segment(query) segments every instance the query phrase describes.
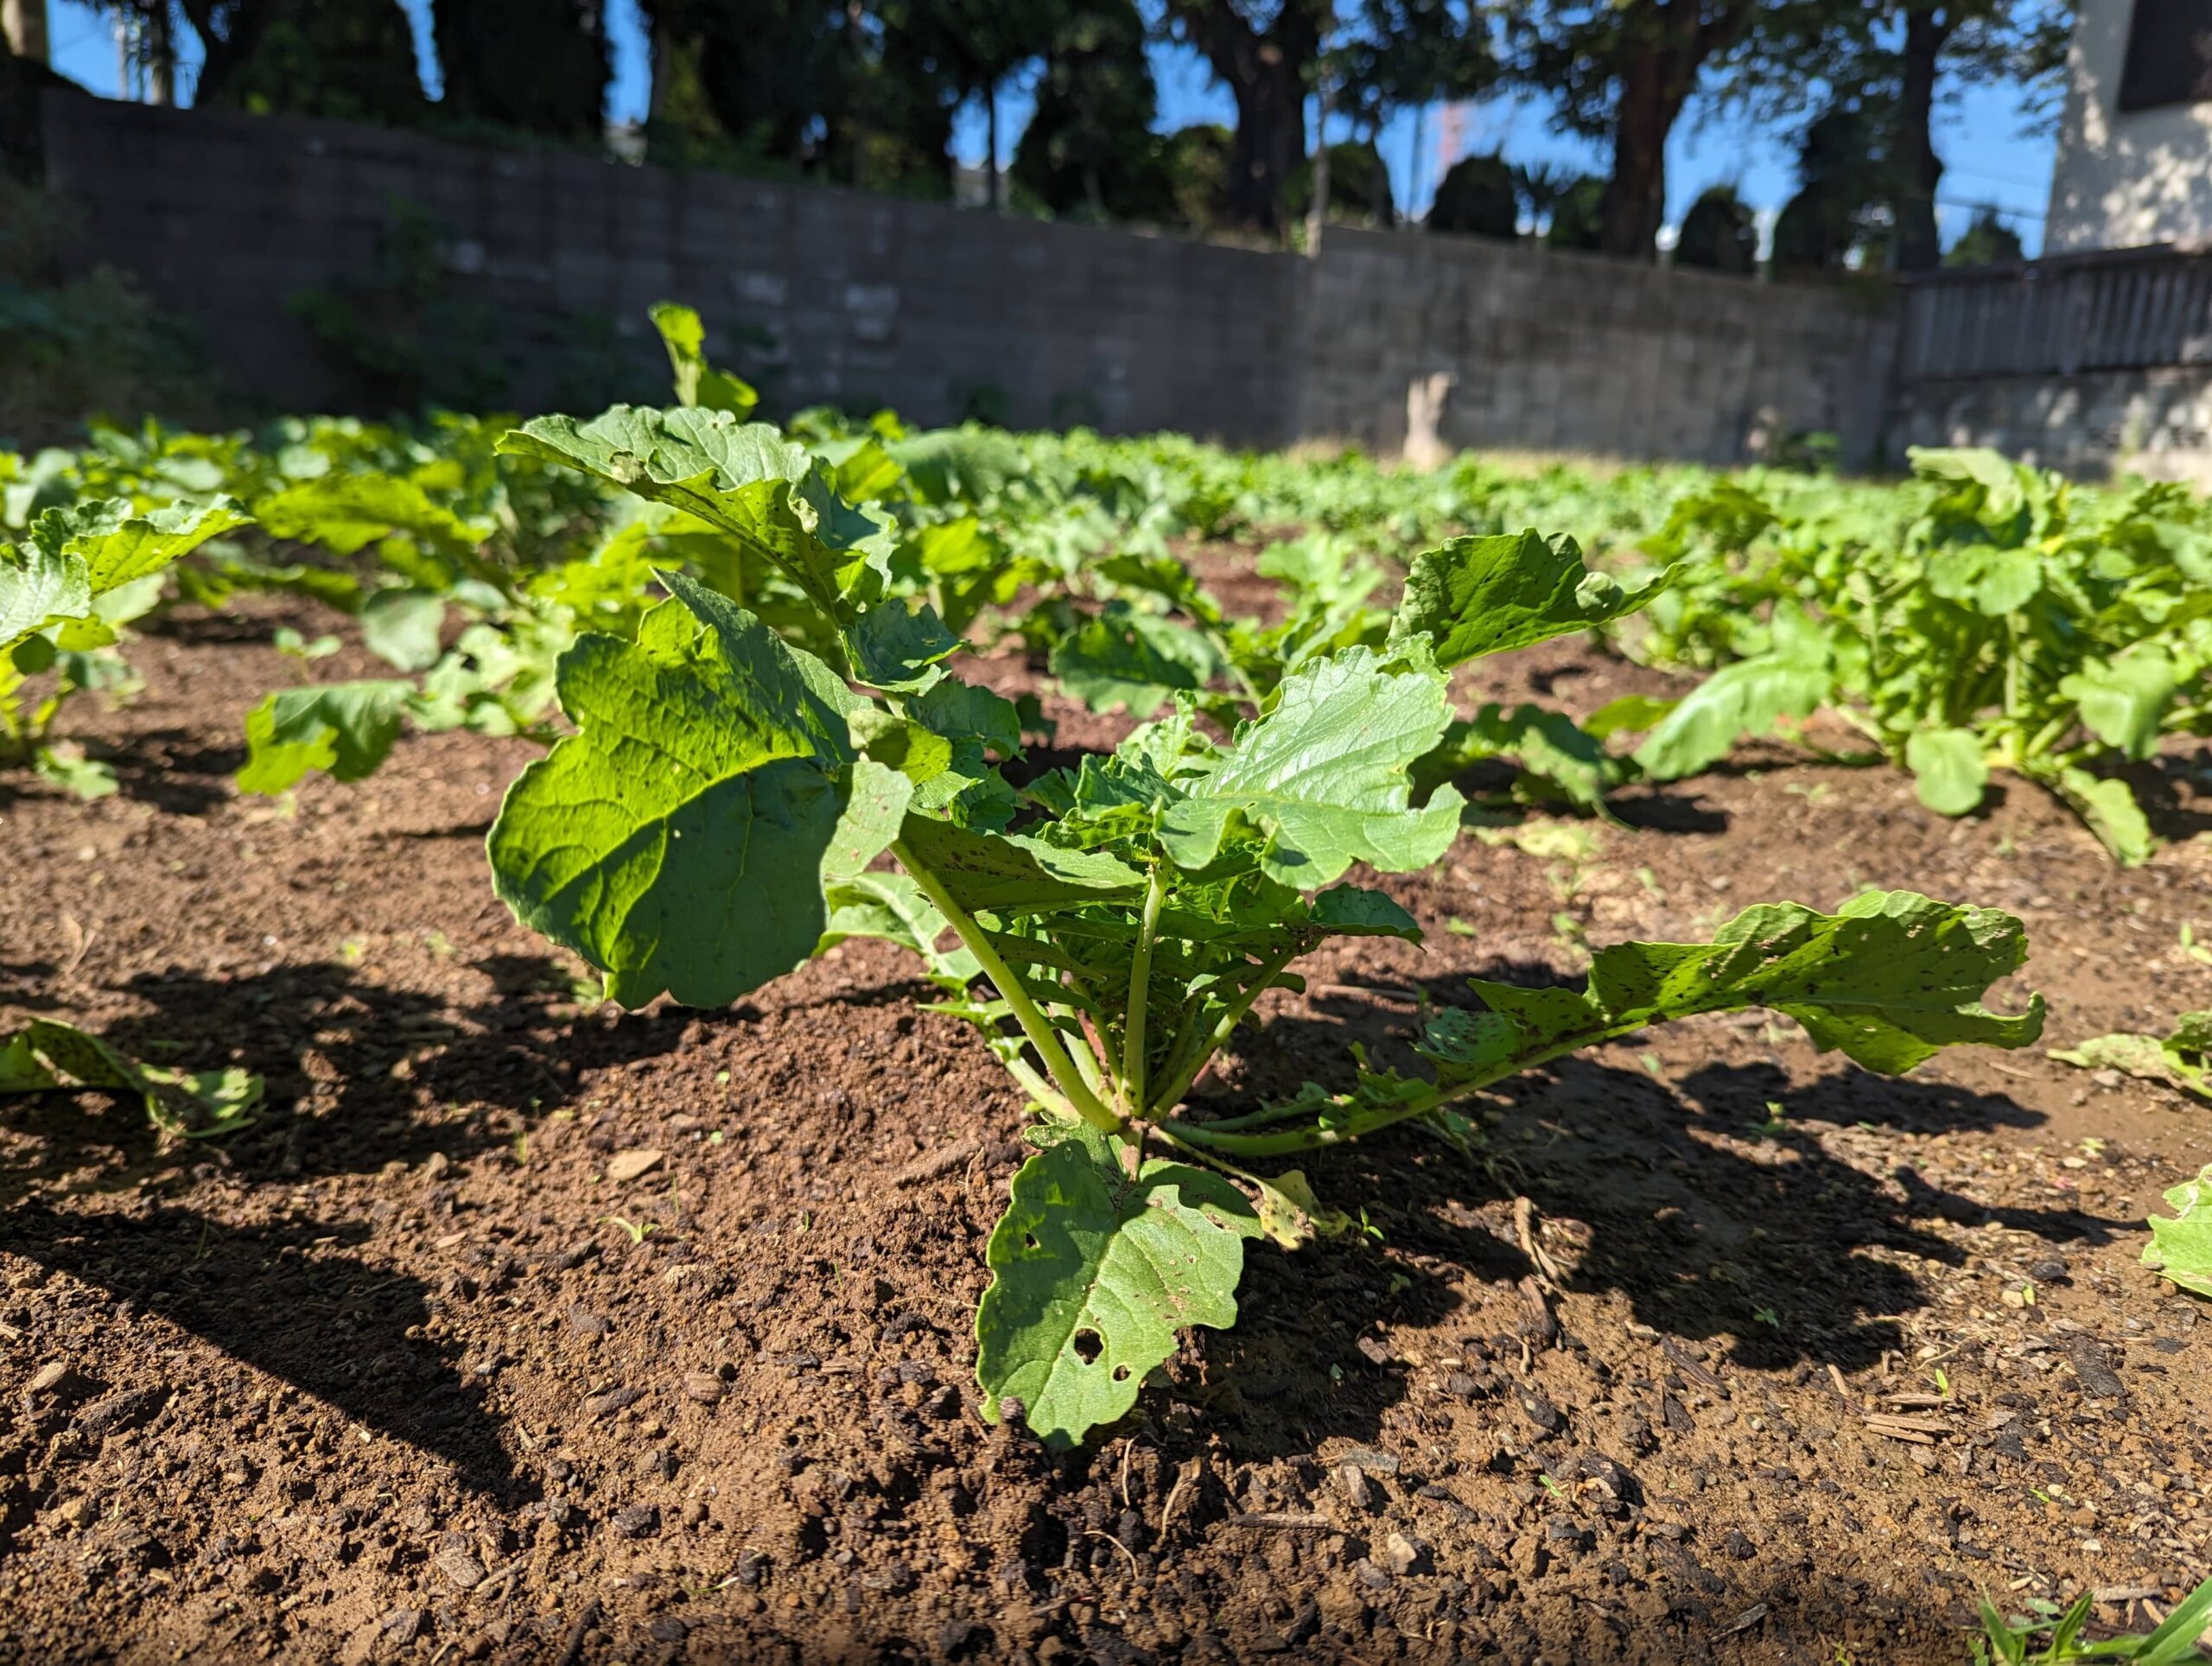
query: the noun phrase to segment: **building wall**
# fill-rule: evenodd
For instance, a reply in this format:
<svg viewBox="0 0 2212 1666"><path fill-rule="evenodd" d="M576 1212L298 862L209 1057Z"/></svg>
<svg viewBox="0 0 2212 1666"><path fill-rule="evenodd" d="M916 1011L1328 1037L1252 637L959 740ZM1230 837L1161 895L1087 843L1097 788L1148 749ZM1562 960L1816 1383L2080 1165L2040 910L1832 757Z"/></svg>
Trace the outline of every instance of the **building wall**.
<svg viewBox="0 0 2212 1666"><path fill-rule="evenodd" d="M288 304L304 289L372 269L403 201L444 228L441 257L454 292L495 309L489 328L519 347L512 402L524 408L665 397L666 368L644 314L658 299L687 301L708 321L710 351L761 380L775 404L891 405L924 424L985 412L1019 427L1086 423L1118 433L1166 428L1255 446L1344 437L1395 452L1408 441L1408 392L1438 390L1419 442L1733 461L1759 433L1830 429L1856 460L1874 454L1895 327L1891 314L1837 295L1467 239L1330 229L1319 260L1125 231L1039 223L918 203L582 158L466 148L406 133L301 118L156 110L82 98L49 97L43 111L48 182L85 210L95 254L137 273L159 301L200 321L219 367L242 388L299 410L343 399L345 385ZM597 319L612 334L613 372L575 388L573 347Z"/></svg>
<svg viewBox="0 0 2212 1666"><path fill-rule="evenodd" d="M1997 376L1910 385L1902 390L1893 416L1890 436L1900 456L1907 446L1991 446L2015 458L2088 480L2134 473L2156 480L2178 480L2212 491L2212 366L2182 366L2041 376Z"/></svg>
<svg viewBox="0 0 2212 1666"><path fill-rule="evenodd" d="M2045 233L2047 255L2172 244L2212 244L2212 100L2122 113L2119 94L2135 0L2083 0L2067 65L2068 81Z"/></svg>

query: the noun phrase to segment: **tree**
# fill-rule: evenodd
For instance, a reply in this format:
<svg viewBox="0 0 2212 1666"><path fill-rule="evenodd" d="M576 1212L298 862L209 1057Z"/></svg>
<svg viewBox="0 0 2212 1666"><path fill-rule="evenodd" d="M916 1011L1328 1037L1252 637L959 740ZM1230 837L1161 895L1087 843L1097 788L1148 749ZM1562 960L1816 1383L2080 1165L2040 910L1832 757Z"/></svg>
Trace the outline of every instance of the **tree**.
<svg viewBox="0 0 2212 1666"><path fill-rule="evenodd" d="M892 26L899 37L895 47L887 47L880 62L887 71L897 71L914 54L951 85L961 101L975 97L984 111L987 130L986 181L992 207L1003 207L998 165L1000 92L1004 83L1024 65L1047 53L1067 20L1064 0L903 0Z"/></svg>
<svg viewBox="0 0 2212 1666"><path fill-rule="evenodd" d="M1871 168L1883 175L1878 200L1890 223L1884 263L1898 270L1928 270L1940 258L1936 211L1944 167L1933 143L1934 116L1947 87L2004 79L2033 98L2056 86L2078 0L1767 0L1714 89L1719 98L1768 120L1802 111L1813 96L1824 99L1824 111L1852 111L1861 122L1864 167L1838 166L1831 178L1864 182ZM1831 191L1790 219L1791 253L1819 254L1832 246L1840 199ZM1781 226L1777 226L1777 265L1784 265Z"/></svg>
<svg viewBox="0 0 2212 1666"><path fill-rule="evenodd" d="M1387 227L1395 222L1395 205L1386 165L1375 143L1364 138L1337 141L1328 145L1327 218L1332 223L1360 224ZM1310 211L1317 169L1309 163L1294 178L1285 205L1293 215L1303 216Z"/></svg>
<svg viewBox="0 0 2212 1666"><path fill-rule="evenodd" d="M1682 219L1673 258L1675 265L1742 276L1750 276L1757 267L1758 237L1753 211L1741 200L1734 184L1717 184L1700 194Z"/></svg>
<svg viewBox="0 0 2212 1666"><path fill-rule="evenodd" d="M1397 110L1477 98L1494 86L1500 74L1489 30L1455 7L1452 0L1359 0L1358 7L1325 51L1324 69L1331 85L1334 109L1371 140Z"/></svg>
<svg viewBox="0 0 2212 1666"><path fill-rule="evenodd" d="M1168 188L1177 225L1192 232L1207 232L1229 225L1229 175L1236 142L1230 130L1217 124L1192 124L1168 136L1164 149Z"/></svg>
<svg viewBox="0 0 2212 1666"><path fill-rule="evenodd" d="M1967 228L1942 256L1943 267L1958 268L2019 263L2024 258L2024 246L2018 235L2005 224L1994 206L1978 207Z"/></svg>
<svg viewBox="0 0 2212 1666"><path fill-rule="evenodd" d="M1275 237L1285 229L1286 192L1306 156L1306 99L1325 30L1333 15L1332 0L1280 0L1271 10L1256 0L1165 0L1167 27L1200 52L1236 101L1237 116L1224 183L1224 219L1236 227Z"/></svg>
<svg viewBox="0 0 2212 1666"><path fill-rule="evenodd" d="M951 194L953 117L963 93L938 17L917 0L884 0L871 10L799 0L648 0L655 51L652 144L677 156L700 152L773 174L810 176L861 188L942 199Z"/></svg>
<svg viewBox="0 0 2212 1666"><path fill-rule="evenodd" d="M1165 144L1150 129L1156 112L1156 90L1146 45L1146 27L1132 0L1077 0L1048 50L1031 121L1022 133L1012 166L1014 182L1028 196L1060 216L1165 222L1175 218Z"/></svg>
<svg viewBox="0 0 2212 1666"><path fill-rule="evenodd" d="M1615 255L1654 260L1665 207L1665 148L1669 137L1708 64L1737 45L1752 22L1760 0L1541 0L1515 11L1507 24L1520 76L1557 96L1560 124L1569 130L1610 142L1613 158L1601 218L1600 246Z"/></svg>
<svg viewBox="0 0 2212 1666"><path fill-rule="evenodd" d="M1573 178L1560 190L1552 205L1550 221L1544 232L1544 241L1548 247L1592 252L1601 250L1608 181L1598 176L1582 175Z"/></svg>
<svg viewBox="0 0 2212 1666"><path fill-rule="evenodd" d="M451 113L556 137L596 140L603 133L605 92L609 75L608 46L598 0L430 0L434 34L443 82L443 105Z"/></svg>
<svg viewBox="0 0 2212 1666"><path fill-rule="evenodd" d="M1883 137L1895 120L1886 99L1863 97L1829 103L1806 125L1799 139L1799 189L1779 211L1772 233L1770 266L1777 276L1806 276L1843 270L1856 251L1862 265L1881 264L1876 254L1885 254L1893 219L1890 206L1895 196L1889 161L1881 150Z"/></svg>
<svg viewBox="0 0 2212 1666"><path fill-rule="evenodd" d="M194 92L196 103L398 124L419 122L430 108L422 89L410 27L397 0L270 0L268 20L258 29L253 46L212 93L203 84Z"/></svg>
<svg viewBox="0 0 2212 1666"><path fill-rule="evenodd" d="M1430 231L1512 239L1518 235L1520 203L1515 175L1497 155L1466 156L1455 162L1439 183L1425 222Z"/></svg>

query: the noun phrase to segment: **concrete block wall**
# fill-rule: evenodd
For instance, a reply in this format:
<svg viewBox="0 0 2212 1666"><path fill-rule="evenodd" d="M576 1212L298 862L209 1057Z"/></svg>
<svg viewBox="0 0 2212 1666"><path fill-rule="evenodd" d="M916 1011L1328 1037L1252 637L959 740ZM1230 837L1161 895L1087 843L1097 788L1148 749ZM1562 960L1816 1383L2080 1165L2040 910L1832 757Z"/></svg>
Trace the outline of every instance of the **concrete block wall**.
<svg viewBox="0 0 2212 1666"><path fill-rule="evenodd" d="M923 424L988 409L1018 427L1090 423L1116 433L1169 429L1260 447L1308 437L1356 440L1393 453L1408 439L1408 389L1441 373L1451 381L1438 424L1444 442L1728 462L1741 457L1755 425L1836 430L1854 460L1874 454L1895 330L1891 316L1834 295L1461 238L1330 230L1318 260L1119 230L1045 224L918 203L572 156L472 149L409 133L308 119L164 110L50 95L43 110L48 183L85 211L94 254L136 273L158 301L199 321L220 369L238 386L297 410L329 405L340 385L285 303L302 289L367 265L397 202L412 203L444 229L443 258L455 289L499 309L502 338L550 345L591 315L608 321L621 350L620 372L581 401L664 397L665 370L645 309L672 297L700 309L718 356L766 382L777 404L890 405ZM552 398L524 353L511 401L527 410Z"/></svg>
<svg viewBox="0 0 2212 1666"><path fill-rule="evenodd" d="M2024 461L2091 480L2131 472L2155 480L2178 480L2212 492L2212 365L2037 376L2001 376L1919 382L1900 388L1891 432L1900 458L1906 446L1992 446Z"/></svg>
<svg viewBox="0 0 2212 1666"><path fill-rule="evenodd" d="M1438 426L1446 444L1475 448L1511 447L1728 462L1744 458L1754 429L1837 433L1847 459L1864 463L1878 454L1895 315L1827 289L1771 284L1474 238L1413 237L1332 229L1306 293L1306 367L1300 421L1306 432L1338 434L1391 452L1406 441L1407 384L1440 372L1453 378Z"/></svg>

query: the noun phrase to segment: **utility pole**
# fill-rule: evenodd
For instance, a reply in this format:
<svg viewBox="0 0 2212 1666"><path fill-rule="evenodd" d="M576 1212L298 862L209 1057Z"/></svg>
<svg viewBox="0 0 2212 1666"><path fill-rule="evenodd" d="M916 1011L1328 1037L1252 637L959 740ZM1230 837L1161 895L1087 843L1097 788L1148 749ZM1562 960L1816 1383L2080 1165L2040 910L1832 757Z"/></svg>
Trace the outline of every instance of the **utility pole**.
<svg viewBox="0 0 2212 1666"><path fill-rule="evenodd" d="M4 34L9 50L16 57L44 65L49 61L50 46L46 0L0 0L0 32Z"/></svg>

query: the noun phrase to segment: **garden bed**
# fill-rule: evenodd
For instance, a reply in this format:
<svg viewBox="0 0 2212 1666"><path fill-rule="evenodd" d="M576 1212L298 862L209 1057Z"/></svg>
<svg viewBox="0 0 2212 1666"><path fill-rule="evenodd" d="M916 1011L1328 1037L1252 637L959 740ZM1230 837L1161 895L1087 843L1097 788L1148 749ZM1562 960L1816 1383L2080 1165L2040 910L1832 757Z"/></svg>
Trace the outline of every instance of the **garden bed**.
<svg viewBox="0 0 2212 1666"><path fill-rule="evenodd" d="M1370 1230L1287 1256L1252 1248L1235 1332L1194 1331L1130 1419L1065 1459L981 1415L971 1332L986 1237L1020 1156L1020 1098L969 1026L913 1008L911 962L855 940L724 1012L616 1011L492 897L481 836L529 747L456 734L413 738L368 782L308 781L289 807L234 792L240 714L296 674L259 642L270 618L174 622L137 652L145 695L79 726L117 766L121 792L87 806L27 784L0 802L12 881L0 894L0 1006L80 1023L154 1063L245 1064L270 1077L264 1121L226 1143L158 1148L139 1107L90 1096L9 1100L0 1256L11 1423L0 1440L0 1656L319 1660L1962 1660L1978 1592L2011 1611L2098 1589L2100 1625L2142 1630L2205 1571L2201 1310L2136 1263L2160 1192L2212 1157L2202 1109L2155 1085L1967 1047L1892 1081L1815 1054L1792 1024L1760 1014L1684 1022L1514 1080L1483 1105L1488 1148L1473 1158L1402 1129L1306 1166L1322 1196ZM1334 944L1231 1071L1262 1091L1331 1078L1349 1040L1402 1044L1425 995L1451 1002L1471 974L1534 982L1580 970L1580 938L1701 940L1717 919L1772 896L1829 907L1868 884L2008 908L2028 924L2031 962L1991 1003L2047 995L2053 1046L2212 1004L2212 971L2182 944L2183 923L2212 929L2212 874L2190 773L2169 761L2168 848L2144 869L2117 868L2071 814L2018 784L1974 819L1932 815L1898 772L1799 766L1763 777L1750 750L1726 773L1615 795L1628 826L1541 819L1465 838L1430 874L1376 880L1421 921L1427 943ZM1589 710L1651 675L1561 643L1484 666L1484 692ZM1110 743L1121 725L1047 700L1065 754ZM1028 669L1002 658L974 673L1013 693Z"/></svg>

